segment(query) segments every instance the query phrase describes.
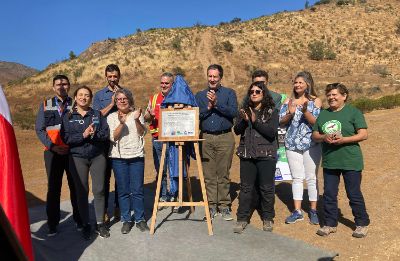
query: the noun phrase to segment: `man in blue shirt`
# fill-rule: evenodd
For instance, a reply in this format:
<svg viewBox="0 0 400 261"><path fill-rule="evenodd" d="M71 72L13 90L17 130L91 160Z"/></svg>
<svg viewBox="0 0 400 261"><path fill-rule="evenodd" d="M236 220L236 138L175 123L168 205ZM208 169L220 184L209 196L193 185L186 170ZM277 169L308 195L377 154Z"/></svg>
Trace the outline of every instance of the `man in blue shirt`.
<svg viewBox="0 0 400 261"><path fill-rule="evenodd" d="M221 65L213 64L207 68L208 87L196 94L196 100L199 106L200 114L200 128L202 136L205 140L201 145L203 167L211 218L214 218L219 211L224 219L228 221L232 220L230 209L231 201L229 193L230 185L229 171L232 163L233 152L235 145L234 137L231 129L233 125L233 121L238 112L237 99L235 91L221 85L221 80L223 76L223 69Z"/></svg>
<svg viewBox="0 0 400 261"><path fill-rule="evenodd" d="M98 110L106 117L111 113L117 111L117 108L115 102L115 91L122 88L119 84L119 82L121 75L120 70L118 66L114 64L109 64L105 69L105 75L108 85L102 89L95 93L93 101L93 109ZM105 212L104 223L109 221L108 213L107 215L109 192L110 188L111 168L111 161L107 156L107 164L105 178ZM116 221L120 219L120 214L118 200L118 196L117 185L115 182L114 213L114 220ZM106 147L105 155L108 155L109 143Z"/></svg>

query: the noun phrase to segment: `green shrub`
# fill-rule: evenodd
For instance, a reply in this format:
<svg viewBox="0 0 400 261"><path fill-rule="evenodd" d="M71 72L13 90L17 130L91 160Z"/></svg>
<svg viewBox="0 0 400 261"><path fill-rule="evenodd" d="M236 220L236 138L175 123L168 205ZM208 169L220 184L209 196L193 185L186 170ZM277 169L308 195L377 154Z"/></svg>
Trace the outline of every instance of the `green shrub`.
<svg viewBox="0 0 400 261"><path fill-rule="evenodd" d="M352 105L359 109L363 112L368 112L379 109L391 109L400 106L400 94L395 94L397 95L390 95L382 97L378 99L361 98L350 102Z"/></svg>
<svg viewBox="0 0 400 261"><path fill-rule="evenodd" d="M308 44L309 51L309 58L313 60L323 60L324 58L324 52L325 47L323 42L319 41L314 41Z"/></svg>
<svg viewBox="0 0 400 261"><path fill-rule="evenodd" d="M33 130L35 125L36 116L34 112L31 108L23 107L22 106L18 108L18 110L13 113L12 118L14 123L19 127L24 130Z"/></svg>
<svg viewBox="0 0 400 261"><path fill-rule="evenodd" d="M325 49L324 57L325 55L325 59L330 60L335 60L336 58L336 53L332 50L328 48Z"/></svg>
<svg viewBox="0 0 400 261"><path fill-rule="evenodd" d="M315 4L315 5L328 4L332 1L330 0L319 0L321 1L317 1Z"/></svg>
<svg viewBox="0 0 400 261"><path fill-rule="evenodd" d="M396 31L395 29L396 34L400 35L400 20L398 20L395 25L396 27Z"/></svg>
<svg viewBox="0 0 400 261"><path fill-rule="evenodd" d="M177 36L172 40L171 44L173 48L177 51L181 51L181 38Z"/></svg>
<svg viewBox="0 0 400 261"><path fill-rule="evenodd" d="M391 74L390 73L388 70L386 65L381 65L377 64L373 65L372 70L372 71L374 74L378 74L383 78L384 78Z"/></svg>
<svg viewBox="0 0 400 261"><path fill-rule="evenodd" d="M176 75L181 74L179 75L185 76L185 72L181 67L177 66L178 67L175 67L172 69L172 73Z"/></svg>
<svg viewBox="0 0 400 261"><path fill-rule="evenodd" d="M232 52L231 53L233 52L233 47L232 43L228 41L223 41L225 42L222 42L223 49L228 52Z"/></svg>
<svg viewBox="0 0 400 261"><path fill-rule="evenodd" d="M341 6L345 5L354 4L354 1L352 0L338 0L336 3L336 5Z"/></svg>

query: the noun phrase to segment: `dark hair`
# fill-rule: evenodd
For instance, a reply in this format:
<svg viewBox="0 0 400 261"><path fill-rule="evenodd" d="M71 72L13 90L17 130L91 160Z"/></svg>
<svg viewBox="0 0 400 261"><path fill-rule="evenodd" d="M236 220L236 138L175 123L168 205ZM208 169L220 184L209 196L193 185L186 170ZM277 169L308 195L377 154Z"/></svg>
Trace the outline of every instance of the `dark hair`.
<svg viewBox="0 0 400 261"><path fill-rule="evenodd" d="M122 89L118 89L115 93L114 100L115 98L115 104L117 101L117 95L120 94L120 93L125 95L128 100L129 105L132 107L134 107L134 101L132 93L128 90L126 89L120 88Z"/></svg>
<svg viewBox="0 0 400 261"><path fill-rule="evenodd" d="M77 88L74 92L73 97L76 98L78 91L82 89L86 89L89 93L90 98L92 99L93 97L93 93L91 89L87 86L83 85L85 86L81 86ZM72 116L73 112L77 110L76 107L76 102L75 99L72 105L72 107L68 114L68 115L69 120Z"/></svg>
<svg viewBox="0 0 400 261"><path fill-rule="evenodd" d="M55 81L60 80L66 80L70 86L70 82L67 76L63 75L59 74L61 75L56 75L53 79L53 85L54 87Z"/></svg>
<svg viewBox="0 0 400 261"><path fill-rule="evenodd" d="M114 71L118 72L119 77L121 75L119 67L115 64L110 64L106 66L105 70L105 74L106 76L107 72L114 72Z"/></svg>
<svg viewBox="0 0 400 261"><path fill-rule="evenodd" d="M253 82L255 78L258 77L265 77L267 82L269 78L269 77L267 72L263 70L255 70L252 74L252 80Z"/></svg>
<svg viewBox="0 0 400 261"><path fill-rule="evenodd" d="M310 72L306 71L304 71L297 73L297 74L294 78L295 81L298 78L303 78L303 79L307 85L307 89L306 90L305 95L308 100L315 100L317 97L317 95L315 91L313 78ZM297 94L294 90L294 87L293 89L293 96L297 98Z"/></svg>
<svg viewBox="0 0 400 261"><path fill-rule="evenodd" d="M253 86L256 86L261 89L263 94L263 98L261 102L261 113L257 116L264 120L268 120L271 116L273 111L275 108L275 104L271 96L269 91L266 86L264 82L260 81L256 81L258 82L253 82L250 86L247 91L247 94L244 99L241 107L249 116L250 114L250 107L254 109L254 103L251 101L250 96L250 92Z"/></svg>
<svg viewBox="0 0 400 261"><path fill-rule="evenodd" d="M332 84L328 84L325 89L325 95L326 95L332 90L337 89L342 96L346 95L346 99L345 100L346 102L349 97L349 92L347 88L344 84L338 83L330 83Z"/></svg>
<svg viewBox="0 0 400 261"><path fill-rule="evenodd" d="M218 70L220 78L222 79L223 77L223 69L221 65L217 64L210 64L212 65L208 66L207 71L208 74L209 70Z"/></svg>

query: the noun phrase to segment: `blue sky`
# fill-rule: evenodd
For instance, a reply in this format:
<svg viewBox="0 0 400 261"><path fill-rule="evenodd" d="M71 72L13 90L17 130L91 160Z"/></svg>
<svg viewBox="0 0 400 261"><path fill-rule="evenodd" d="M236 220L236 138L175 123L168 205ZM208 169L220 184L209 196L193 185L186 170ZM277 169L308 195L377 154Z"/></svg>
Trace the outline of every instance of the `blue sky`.
<svg viewBox="0 0 400 261"><path fill-rule="evenodd" d="M6 0L1 3L0 28L0 60L20 63L38 69L44 69L48 64L65 59L71 50L77 55L89 47L91 43L109 38L115 38L135 33L137 28L144 30L151 28L162 28L187 27L199 22L206 25L216 25L223 21L227 22L236 17L246 20L264 15L268 15L285 10L299 10L304 8L305 0L221 0L217 1L201 0L192 1L188 0L173 0L169 1L151 0L144 1L122 0L107 1L103 0L70 0L66 1L54 0ZM309 0L312 5L316 0Z"/></svg>

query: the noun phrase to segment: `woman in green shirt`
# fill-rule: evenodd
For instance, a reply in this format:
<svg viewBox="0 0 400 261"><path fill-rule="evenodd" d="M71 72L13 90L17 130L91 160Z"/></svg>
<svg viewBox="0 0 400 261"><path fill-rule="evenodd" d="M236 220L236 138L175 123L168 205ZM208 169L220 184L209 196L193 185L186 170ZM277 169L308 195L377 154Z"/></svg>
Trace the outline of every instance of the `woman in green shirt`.
<svg viewBox="0 0 400 261"><path fill-rule="evenodd" d="M350 105L346 104L348 97L348 90L345 85L339 83L327 84L325 92L329 106L329 108L321 112L313 128L313 139L317 142L322 142L322 163L324 179L324 207L325 225L316 232L321 236L326 236L336 231L338 220L338 204L337 198L340 175L343 175L346 191L355 220L356 228L352 235L357 238L361 238L367 235L368 227L370 221L367 213L363 196L360 188L361 182L361 175L363 167L363 159L359 142L367 139L367 125L364 117L361 111Z"/></svg>

